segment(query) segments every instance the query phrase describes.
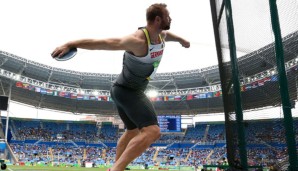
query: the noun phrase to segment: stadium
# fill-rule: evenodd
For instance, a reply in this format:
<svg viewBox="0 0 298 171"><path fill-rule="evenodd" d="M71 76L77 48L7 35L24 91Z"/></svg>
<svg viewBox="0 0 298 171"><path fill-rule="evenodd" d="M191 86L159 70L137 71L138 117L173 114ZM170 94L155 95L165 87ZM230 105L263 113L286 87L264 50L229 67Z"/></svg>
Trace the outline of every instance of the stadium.
<svg viewBox="0 0 298 171"><path fill-rule="evenodd" d="M221 170L296 170L298 166L297 158L298 136L298 111L294 108L297 100L298 50L298 17L297 13L298 5L296 1L279 2L276 4L271 2L245 1L246 7L241 2L225 0L210 0L210 4L214 33L218 64L196 69L157 73L155 79L149 82L146 93L158 114L158 121L162 134L159 140L152 144L146 151L127 166L127 170ZM0 140L0 156L1 170L5 163L9 171L22 170L106 170L114 164L117 142L120 137L125 131L125 127L119 116L110 93L111 86L119 74L77 71L45 64L4 50L0 48L0 84L2 92L0 98L1 121ZM14 116L15 107L26 113L29 107L34 113L28 117ZM41 112L54 112L57 119L43 119ZM276 24L275 12L278 10L280 23ZM263 4L264 12L255 7ZM233 20L227 14L231 13L233 7ZM260 29L260 34L254 26ZM263 17L265 12L267 17Z"/></svg>

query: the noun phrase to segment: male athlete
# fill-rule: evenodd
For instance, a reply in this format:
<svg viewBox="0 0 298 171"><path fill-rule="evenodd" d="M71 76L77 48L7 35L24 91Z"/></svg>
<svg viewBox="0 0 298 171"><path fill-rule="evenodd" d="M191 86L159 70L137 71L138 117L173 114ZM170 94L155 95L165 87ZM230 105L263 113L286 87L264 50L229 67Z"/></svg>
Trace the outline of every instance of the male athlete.
<svg viewBox="0 0 298 171"><path fill-rule="evenodd" d="M190 48L190 42L168 31L170 28L171 20L166 4L161 3L157 3L152 5L148 8L146 13L147 25L130 35L121 38L97 39L84 39L69 42L55 49L52 54L52 57L60 57L66 53L72 48L79 48L93 50L124 50L123 65L122 71L111 88L111 96L117 107L119 114L127 129L118 141L117 146L115 163L109 171L123 171L129 163L139 156L154 142L161 136L160 130L155 110L151 102L146 96L144 92L150 80L153 79L162 57L165 45L165 41L172 41L179 42L184 48Z"/></svg>

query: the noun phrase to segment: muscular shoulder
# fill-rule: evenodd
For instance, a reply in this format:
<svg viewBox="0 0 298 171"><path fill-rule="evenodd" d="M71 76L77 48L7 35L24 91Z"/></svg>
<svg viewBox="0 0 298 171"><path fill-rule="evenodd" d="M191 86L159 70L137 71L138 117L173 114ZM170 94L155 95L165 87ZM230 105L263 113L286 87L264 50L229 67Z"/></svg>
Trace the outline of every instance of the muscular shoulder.
<svg viewBox="0 0 298 171"><path fill-rule="evenodd" d="M141 56L147 52L147 43L145 35L143 31L141 30L137 30L137 31L127 37L127 45L129 45L128 50L137 56Z"/></svg>
<svg viewBox="0 0 298 171"><path fill-rule="evenodd" d="M143 31L139 29L140 30L135 31L132 35L137 42L140 43L146 43L146 39L145 35Z"/></svg>

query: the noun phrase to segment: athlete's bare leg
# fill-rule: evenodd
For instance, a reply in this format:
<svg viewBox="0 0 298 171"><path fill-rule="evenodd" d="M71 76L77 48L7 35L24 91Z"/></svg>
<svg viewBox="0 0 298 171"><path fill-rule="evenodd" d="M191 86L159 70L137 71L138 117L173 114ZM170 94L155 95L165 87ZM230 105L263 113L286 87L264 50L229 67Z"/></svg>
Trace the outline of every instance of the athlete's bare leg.
<svg viewBox="0 0 298 171"><path fill-rule="evenodd" d="M141 129L139 134L133 138L129 142L126 147L122 154L118 159L110 170L113 171L123 171L129 163L139 156L155 141L161 136L160 129L157 125L150 125L152 126L148 126Z"/></svg>
<svg viewBox="0 0 298 171"><path fill-rule="evenodd" d="M131 130L127 130L120 138L118 141L116 151L116 157L115 161L117 161L120 157L126 148L131 139L138 135L140 133L138 128Z"/></svg>

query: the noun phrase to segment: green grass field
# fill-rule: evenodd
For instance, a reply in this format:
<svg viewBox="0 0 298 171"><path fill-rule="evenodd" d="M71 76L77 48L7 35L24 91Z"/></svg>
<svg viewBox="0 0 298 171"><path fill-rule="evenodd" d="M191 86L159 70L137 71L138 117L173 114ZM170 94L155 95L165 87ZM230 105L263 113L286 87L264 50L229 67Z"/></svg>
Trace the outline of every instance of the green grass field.
<svg viewBox="0 0 298 171"><path fill-rule="evenodd" d="M35 166L8 166L6 170L11 171L86 171L105 171L108 169L100 168L80 168L64 167L49 167L43 166L45 167ZM133 170L136 171L138 170Z"/></svg>
<svg viewBox="0 0 298 171"><path fill-rule="evenodd" d="M31 166L8 166L6 170L9 171L105 171L108 169L100 168L80 168L62 167L49 167ZM145 171L143 170L139 170L135 169L131 171ZM155 170L151 170L149 171L153 171Z"/></svg>

